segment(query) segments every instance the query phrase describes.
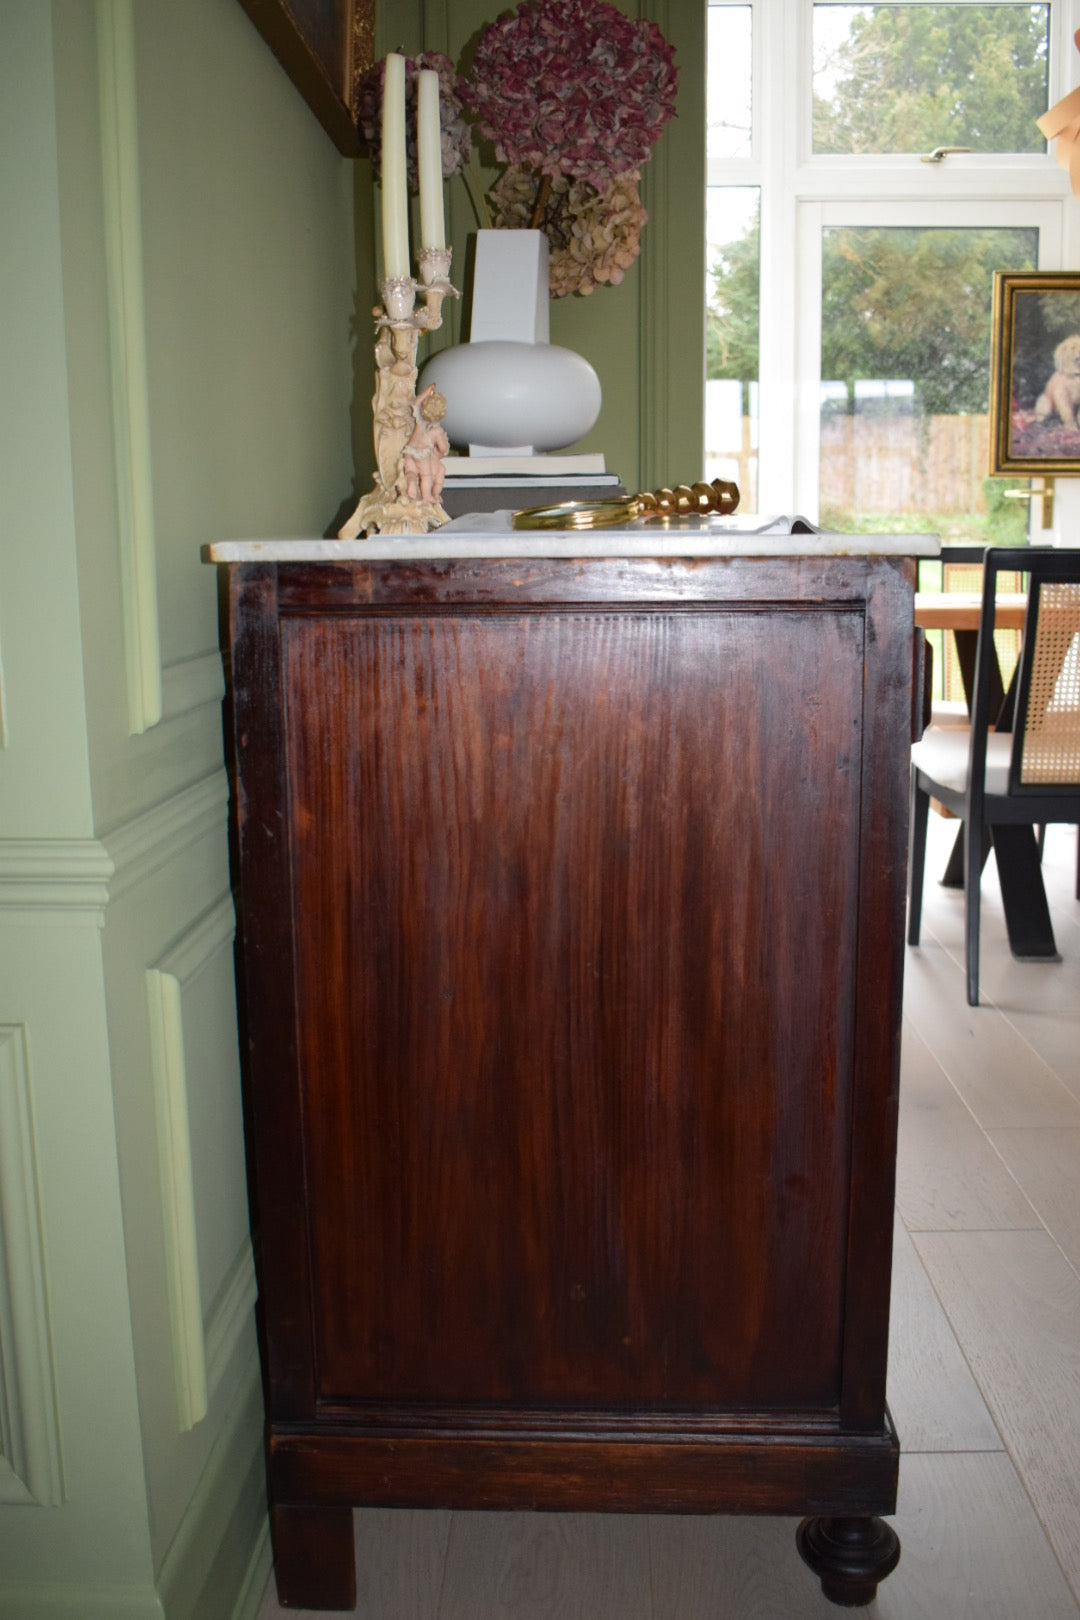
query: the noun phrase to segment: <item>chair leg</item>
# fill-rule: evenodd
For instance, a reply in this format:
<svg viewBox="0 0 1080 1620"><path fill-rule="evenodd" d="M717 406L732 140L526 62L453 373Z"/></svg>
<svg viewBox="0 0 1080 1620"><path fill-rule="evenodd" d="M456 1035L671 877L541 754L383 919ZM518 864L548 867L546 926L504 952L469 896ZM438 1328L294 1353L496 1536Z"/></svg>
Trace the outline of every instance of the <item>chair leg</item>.
<svg viewBox="0 0 1080 1620"><path fill-rule="evenodd" d="M964 832L962 824L957 835L944 873L940 881L943 886L959 889L964 887ZM989 830L984 828L981 857L981 870L985 869L991 847L991 840Z"/></svg>
<svg viewBox="0 0 1080 1620"><path fill-rule="evenodd" d="M1010 949L1019 960L1059 960L1034 832L1030 825L1006 824L991 827Z"/></svg>
<svg viewBox="0 0 1080 1620"><path fill-rule="evenodd" d="M919 788L916 771L913 766L911 774L909 851L909 895L907 944L918 945L920 937L929 805L929 795Z"/></svg>
<svg viewBox="0 0 1080 1620"><path fill-rule="evenodd" d="M970 816L964 826L965 874L965 954L967 981L967 999L970 1006L979 1006L979 948L980 942L981 858L984 827L980 823L977 827Z"/></svg>

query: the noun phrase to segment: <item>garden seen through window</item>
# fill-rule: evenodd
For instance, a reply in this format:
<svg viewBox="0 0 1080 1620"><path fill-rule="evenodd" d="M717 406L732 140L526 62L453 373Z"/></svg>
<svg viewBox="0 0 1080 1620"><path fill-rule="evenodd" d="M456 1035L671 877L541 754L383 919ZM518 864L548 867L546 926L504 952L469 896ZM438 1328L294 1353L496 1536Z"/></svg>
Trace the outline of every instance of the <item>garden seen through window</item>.
<svg viewBox="0 0 1080 1620"><path fill-rule="evenodd" d="M936 531L953 542L1024 543L1027 511L1005 496L1003 481L988 477L991 297L993 272L1003 264L1034 268L1038 233L1023 229L825 228L822 247L819 519L825 526L843 532Z"/></svg>
<svg viewBox="0 0 1080 1620"><path fill-rule="evenodd" d="M1047 108L1048 5L817 4L813 12L813 150L819 154L926 153L940 146L966 147L984 153L1042 152L1045 144L1034 122Z"/></svg>
<svg viewBox="0 0 1080 1620"><path fill-rule="evenodd" d="M1062 180L1034 122L1050 100L1051 6L1044 4L816 4L795 0L730 5L713 1L709 13L708 113L706 474L736 479L745 513L797 509L831 527L853 532L938 531L944 541L1025 542L1028 505L1004 498L1011 481L987 477L993 273L1040 267L1061 239ZM935 164L921 160L941 147L966 149Z"/></svg>

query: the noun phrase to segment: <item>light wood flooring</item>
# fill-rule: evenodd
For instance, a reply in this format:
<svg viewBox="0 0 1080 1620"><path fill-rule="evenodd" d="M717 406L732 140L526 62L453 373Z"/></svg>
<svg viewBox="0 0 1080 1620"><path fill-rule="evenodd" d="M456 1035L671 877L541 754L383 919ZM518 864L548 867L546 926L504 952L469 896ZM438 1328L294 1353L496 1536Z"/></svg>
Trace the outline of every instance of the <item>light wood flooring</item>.
<svg viewBox="0 0 1080 1620"><path fill-rule="evenodd" d="M884 1620L1080 1620L1080 904L1075 897L1076 829L1049 829L1044 869L1061 963L1017 964L1007 950L993 860L984 877L982 1007L970 1010L964 996L962 898L937 884L954 827L932 816L922 946L908 952L889 1396L903 1448L896 1525L904 1548L898 1570L881 1585L873 1614ZM838 1615L796 1553L792 1519L367 1511L355 1515L360 1620L821 1620ZM306 1612L279 1610L271 1581L258 1620Z"/></svg>

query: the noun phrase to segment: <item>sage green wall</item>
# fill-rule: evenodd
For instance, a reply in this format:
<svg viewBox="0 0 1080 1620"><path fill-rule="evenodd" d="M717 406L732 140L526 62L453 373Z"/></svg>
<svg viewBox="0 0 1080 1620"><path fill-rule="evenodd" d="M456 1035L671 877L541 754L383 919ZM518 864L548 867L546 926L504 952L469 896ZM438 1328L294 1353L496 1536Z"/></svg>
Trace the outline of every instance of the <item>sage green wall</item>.
<svg viewBox="0 0 1080 1620"><path fill-rule="evenodd" d="M221 537L323 533L352 490L350 333L354 312L353 165L340 158L235 0L139 0L134 7L139 221L148 442L145 449L156 562L158 633L166 708L184 707L204 656L218 669L214 571L201 564L199 547ZM100 829L183 784L177 765L189 780L219 763L220 739L208 735L205 751L163 746L164 732L152 727L135 743L128 734L123 637L115 455L127 453L100 402L110 396L108 225L103 189L94 6L71 0L56 10L63 244L81 585L94 641L86 653L96 821Z"/></svg>
<svg viewBox="0 0 1080 1620"><path fill-rule="evenodd" d="M200 559L200 546L221 536L323 533L354 489L352 365L359 216L371 213L363 172L339 156L235 0L5 0L0 17L0 659L0 1615L40 1620L251 1620L270 1570L240 1106L216 576Z"/></svg>
<svg viewBox="0 0 1080 1620"><path fill-rule="evenodd" d="M78 1569L88 1589L152 1595L112 1110L99 926L109 863L94 843L80 637L59 225L59 162L49 9L27 1L5 7L0 44L0 216L5 224L0 270L0 653L4 724L0 750L0 1405L0 1614L36 1616L41 1587L51 1600Z"/></svg>
<svg viewBox="0 0 1080 1620"><path fill-rule="evenodd" d="M680 77L677 116L669 123L644 173L642 195L650 220L644 232L642 254L619 287L605 287L588 296L553 301L551 313L551 340L584 354L596 368L603 390L603 408L595 428L574 449L604 451L609 469L619 472L630 489L695 480L703 476L705 252L704 241L706 0L628 0L622 10L655 21L675 48ZM489 0L380 0L377 9L377 54L400 47L411 55L423 50L442 50L459 64L466 42L506 7ZM448 187L448 226L454 249L454 279L459 286L468 235L477 226L461 180ZM461 312L452 308L446 341L456 341Z"/></svg>

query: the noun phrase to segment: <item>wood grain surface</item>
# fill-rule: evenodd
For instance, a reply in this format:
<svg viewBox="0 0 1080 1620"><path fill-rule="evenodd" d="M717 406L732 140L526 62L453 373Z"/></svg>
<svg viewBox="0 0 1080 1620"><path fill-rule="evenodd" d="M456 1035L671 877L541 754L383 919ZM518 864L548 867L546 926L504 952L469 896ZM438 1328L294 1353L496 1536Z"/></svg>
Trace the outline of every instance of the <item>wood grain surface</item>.
<svg viewBox="0 0 1080 1620"><path fill-rule="evenodd" d="M283 645L288 712L304 715L288 739L307 1178L321 1190L313 1225L319 1394L473 1401L828 1406L837 1400L848 1164L839 1152L850 1102L862 624L857 615L816 612L773 618L754 614L378 619L289 624ZM803 1323L798 1368L786 1354L790 1320Z"/></svg>

